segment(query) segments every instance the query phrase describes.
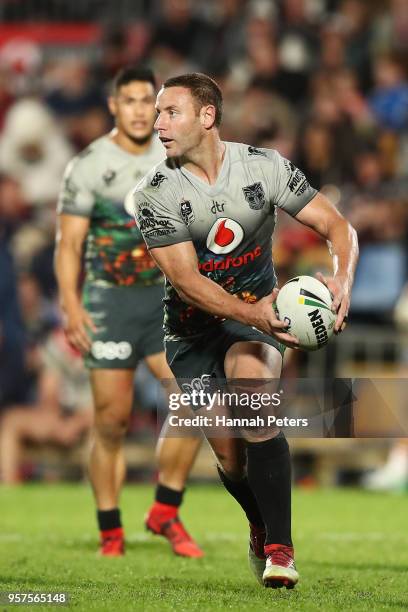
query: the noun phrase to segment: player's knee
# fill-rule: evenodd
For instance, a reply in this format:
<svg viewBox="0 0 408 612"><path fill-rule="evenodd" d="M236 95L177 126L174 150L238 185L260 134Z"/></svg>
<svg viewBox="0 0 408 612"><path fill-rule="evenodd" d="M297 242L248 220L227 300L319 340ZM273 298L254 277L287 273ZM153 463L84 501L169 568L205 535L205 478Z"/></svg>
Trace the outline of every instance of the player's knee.
<svg viewBox="0 0 408 612"><path fill-rule="evenodd" d="M94 427L96 435L105 442L111 444L117 444L121 442L126 434L128 427L129 419L129 415L110 406L96 411L95 422Z"/></svg>

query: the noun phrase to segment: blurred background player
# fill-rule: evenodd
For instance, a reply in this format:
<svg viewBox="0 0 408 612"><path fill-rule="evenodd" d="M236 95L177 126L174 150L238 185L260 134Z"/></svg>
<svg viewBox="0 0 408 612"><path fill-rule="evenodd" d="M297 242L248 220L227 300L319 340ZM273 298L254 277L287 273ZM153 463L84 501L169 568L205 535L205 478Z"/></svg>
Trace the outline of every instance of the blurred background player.
<svg viewBox="0 0 408 612"><path fill-rule="evenodd" d="M150 257L134 221L126 212L123 205L126 194L151 168L164 158L163 146L153 135L155 91L155 80L151 70L130 67L120 70L114 81L108 107L115 119L115 129L92 143L68 164L58 206L59 218L56 255L56 270L61 303L66 319L66 331L69 341L85 355L85 364L90 369L95 411L94 436L90 460L90 475L96 502L102 555L115 556L124 554L124 536L119 507L119 497L125 474L125 465L122 442L126 433L133 402L134 370L142 359L156 379L168 379L172 376L165 360L163 348L162 313L163 281L161 272ZM191 557L200 557L203 553L183 527L178 515L186 480L200 445L199 438L164 438L158 446L159 477L154 503L146 517L146 526L151 532L166 536L176 554ZM78 291L83 246L86 241L85 280L82 292L82 302ZM154 178L156 186L160 185L162 178L158 173Z"/></svg>

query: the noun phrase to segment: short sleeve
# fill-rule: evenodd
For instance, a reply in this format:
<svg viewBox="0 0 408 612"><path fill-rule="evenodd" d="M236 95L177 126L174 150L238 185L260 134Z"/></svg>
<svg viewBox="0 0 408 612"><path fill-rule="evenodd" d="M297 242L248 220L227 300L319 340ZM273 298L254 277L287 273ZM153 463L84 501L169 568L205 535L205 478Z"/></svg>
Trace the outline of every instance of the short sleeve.
<svg viewBox="0 0 408 612"><path fill-rule="evenodd" d="M57 210L58 214L68 214L86 217L90 217L94 204L94 196L88 181L85 170L81 162L81 158L74 158L68 165L64 174L61 190L59 196Z"/></svg>
<svg viewBox="0 0 408 612"><path fill-rule="evenodd" d="M179 212L179 205L176 198L172 198L170 190L167 190L166 194L160 193L160 199L144 191L137 190L133 192L132 202L127 201L127 210L131 209L134 215L138 227L144 239L148 249L173 245L191 240L191 236L189 231Z"/></svg>
<svg viewBox="0 0 408 612"><path fill-rule="evenodd" d="M303 172L299 169L290 161L284 158L276 151L267 150L267 155L272 163L271 167L271 171L267 173L267 179L270 189L270 196L271 202L292 216L296 216L304 206L310 202L317 193L317 190L311 187Z"/></svg>

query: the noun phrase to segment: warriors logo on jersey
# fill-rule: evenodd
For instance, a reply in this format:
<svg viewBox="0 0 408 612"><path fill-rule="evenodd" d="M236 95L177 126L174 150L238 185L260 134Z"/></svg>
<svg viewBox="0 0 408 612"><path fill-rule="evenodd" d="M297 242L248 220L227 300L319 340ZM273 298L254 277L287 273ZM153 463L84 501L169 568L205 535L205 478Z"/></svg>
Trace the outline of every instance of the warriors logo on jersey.
<svg viewBox="0 0 408 612"><path fill-rule="evenodd" d="M261 182L258 182L243 188L245 198L248 203L250 208L254 210L258 210L262 209L265 204L265 193Z"/></svg>

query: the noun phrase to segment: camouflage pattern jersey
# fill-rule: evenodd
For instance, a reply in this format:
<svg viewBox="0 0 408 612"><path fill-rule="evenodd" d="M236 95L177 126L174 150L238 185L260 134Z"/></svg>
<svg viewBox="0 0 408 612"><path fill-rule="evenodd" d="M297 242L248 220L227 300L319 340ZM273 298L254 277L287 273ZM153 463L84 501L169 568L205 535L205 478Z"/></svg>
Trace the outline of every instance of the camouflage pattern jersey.
<svg viewBox="0 0 408 612"><path fill-rule="evenodd" d="M151 258L133 217L128 214L124 207L125 197L147 172L164 158L164 150L159 140L154 137L148 150L139 156L129 153L113 142L109 135L105 135L92 143L81 153L71 161L66 170L58 205L58 213L90 217L90 227L86 240L85 261L86 283L104 287L121 286L144 286L163 283L162 274Z"/></svg>

